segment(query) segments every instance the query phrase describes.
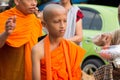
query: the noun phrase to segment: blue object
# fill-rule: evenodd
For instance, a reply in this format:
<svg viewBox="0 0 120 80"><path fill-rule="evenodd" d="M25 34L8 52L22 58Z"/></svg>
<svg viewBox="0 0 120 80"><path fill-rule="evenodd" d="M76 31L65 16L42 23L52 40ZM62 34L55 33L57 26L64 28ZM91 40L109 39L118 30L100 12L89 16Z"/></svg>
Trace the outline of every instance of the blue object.
<svg viewBox="0 0 120 80"><path fill-rule="evenodd" d="M61 1L59 0L49 0L48 2L39 6L38 7L39 10L42 11L46 5L50 3L55 2L56 3ZM82 2L87 2L89 0L72 0L72 3L75 4L80 4Z"/></svg>
<svg viewBox="0 0 120 80"><path fill-rule="evenodd" d="M89 0L72 0L72 3L77 4L81 3L82 2L87 2Z"/></svg>
<svg viewBox="0 0 120 80"><path fill-rule="evenodd" d="M50 3L55 2L55 3L61 1L59 0L48 0L50 1L46 3L39 6L38 7L39 10L42 11L46 5Z"/></svg>

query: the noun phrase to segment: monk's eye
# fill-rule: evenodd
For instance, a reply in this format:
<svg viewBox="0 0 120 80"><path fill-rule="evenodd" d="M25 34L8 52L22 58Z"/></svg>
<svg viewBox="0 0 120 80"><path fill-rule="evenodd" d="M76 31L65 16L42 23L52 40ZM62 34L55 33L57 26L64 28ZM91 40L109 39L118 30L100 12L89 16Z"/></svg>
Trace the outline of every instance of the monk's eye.
<svg viewBox="0 0 120 80"><path fill-rule="evenodd" d="M54 23L59 23L59 20L55 20Z"/></svg>

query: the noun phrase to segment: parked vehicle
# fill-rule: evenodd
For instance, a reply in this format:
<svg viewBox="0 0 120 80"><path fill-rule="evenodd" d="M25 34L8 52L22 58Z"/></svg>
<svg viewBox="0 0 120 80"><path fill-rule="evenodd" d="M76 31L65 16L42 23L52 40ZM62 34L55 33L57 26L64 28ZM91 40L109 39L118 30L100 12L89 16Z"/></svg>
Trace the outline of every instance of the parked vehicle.
<svg viewBox="0 0 120 80"><path fill-rule="evenodd" d="M107 64L107 62L100 57L99 54L96 53L96 48L100 48L94 44L91 39L96 35L101 34L99 33L110 32L114 30L119 28L118 16L118 12L116 11L118 11L116 7L104 6L97 5L81 4L75 4L75 6L81 7L80 8L82 11L84 15L83 22L83 33L84 37L82 43L82 47L86 50L86 54L81 65L82 68L86 73L91 74L95 71L96 71L97 68L105 64Z"/></svg>

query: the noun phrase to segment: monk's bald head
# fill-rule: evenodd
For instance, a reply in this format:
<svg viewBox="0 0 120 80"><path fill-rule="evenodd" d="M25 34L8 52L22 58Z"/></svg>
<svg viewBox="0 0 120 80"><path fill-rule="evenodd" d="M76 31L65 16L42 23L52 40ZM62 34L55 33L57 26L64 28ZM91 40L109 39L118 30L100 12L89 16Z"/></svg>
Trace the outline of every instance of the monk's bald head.
<svg viewBox="0 0 120 80"><path fill-rule="evenodd" d="M49 18L53 16L54 12L58 12L58 11L62 12L66 12L65 8L62 6L58 4L49 4L44 8L43 13L43 18L45 21Z"/></svg>

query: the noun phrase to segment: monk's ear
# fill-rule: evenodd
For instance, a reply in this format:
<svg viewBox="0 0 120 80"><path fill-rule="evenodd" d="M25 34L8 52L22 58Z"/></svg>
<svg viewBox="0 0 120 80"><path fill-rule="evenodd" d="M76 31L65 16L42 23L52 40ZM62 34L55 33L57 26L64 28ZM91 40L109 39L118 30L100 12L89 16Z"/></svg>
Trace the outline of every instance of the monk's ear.
<svg viewBox="0 0 120 80"><path fill-rule="evenodd" d="M19 5L20 0L14 0L15 5Z"/></svg>
<svg viewBox="0 0 120 80"><path fill-rule="evenodd" d="M43 26L43 27L47 27L47 25L45 21L43 19L41 22Z"/></svg>

